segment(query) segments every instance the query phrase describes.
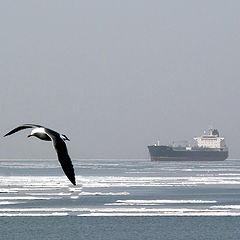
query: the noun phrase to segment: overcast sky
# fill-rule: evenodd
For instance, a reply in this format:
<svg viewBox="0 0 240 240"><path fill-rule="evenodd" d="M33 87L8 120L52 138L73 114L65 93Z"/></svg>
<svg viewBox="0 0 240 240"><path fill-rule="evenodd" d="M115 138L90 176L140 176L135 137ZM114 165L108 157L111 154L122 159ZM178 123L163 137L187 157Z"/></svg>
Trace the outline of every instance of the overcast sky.
<svg viewBox="0 0 240 240"><path fill-rule="evenodd" d="M22 123L37 123L56 130L67 135L71 140L67 145L72 158L148 158L147 145L155 143L159 139L162 144L168 144L175 140L191 140L193 136L199 135L211 125L217 128L225 137L230 150L230 158L240 158L240 63L240 2L215 0L199 1L186 0L180 1L142 0L116 1L112 0L78 1L0 1L0 99L1 135ZM56 158L55 153L50 143L26 137L30 130L25 130L7 138L1 138L0 158Z"/></svg>

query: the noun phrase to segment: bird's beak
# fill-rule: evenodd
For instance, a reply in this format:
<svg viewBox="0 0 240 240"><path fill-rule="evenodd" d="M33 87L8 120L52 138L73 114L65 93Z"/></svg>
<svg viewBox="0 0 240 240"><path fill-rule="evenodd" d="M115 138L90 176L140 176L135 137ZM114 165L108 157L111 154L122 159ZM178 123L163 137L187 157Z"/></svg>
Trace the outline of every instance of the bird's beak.
<svg viewBox="0 0 240 240"><path fill-rule="evenodd" d="M31 137L32 135L31 134L26 137Z"/></svg>
<svg viewBox="0 0 240 240"><path fill-rule="evenodd" d="M65 135L64 134L65 140L66 141L70 141L70 139Z"/></svg>

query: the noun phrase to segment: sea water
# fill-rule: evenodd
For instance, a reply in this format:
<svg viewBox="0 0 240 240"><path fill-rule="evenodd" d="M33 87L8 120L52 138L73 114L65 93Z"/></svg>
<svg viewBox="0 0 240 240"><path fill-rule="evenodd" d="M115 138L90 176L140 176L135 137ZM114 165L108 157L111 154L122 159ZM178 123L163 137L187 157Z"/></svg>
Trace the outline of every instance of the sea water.
<svg viewBox="0 0 240 240"><path fill-rule="evenodd" d="M0 166L0 239L122 239L235 239L240 239L240 160L228 160L221 162L151 162L147 159L72 159L75 169L77 185L73 186L65 176L62 171L57 160L53 159L42 160L38 159L33 160L15 159L7 160L1 159Z"/></svg>

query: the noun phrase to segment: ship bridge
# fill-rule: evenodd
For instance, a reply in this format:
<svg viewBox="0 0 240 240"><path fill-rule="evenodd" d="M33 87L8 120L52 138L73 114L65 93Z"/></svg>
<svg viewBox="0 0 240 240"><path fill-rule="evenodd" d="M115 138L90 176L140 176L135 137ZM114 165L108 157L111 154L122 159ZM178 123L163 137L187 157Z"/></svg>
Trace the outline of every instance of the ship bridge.
<svg viewBox="0 0 240 240"><path fill-rule="evenodd" d="M196 137L193 139L197 141L197 146L200 148L204 148L219 149L223 149L227 148L226 145L224 138L219 136L219 133L217 129L209 129L209 133L204 132L204 134L203 135L199 137Z"/></svg>

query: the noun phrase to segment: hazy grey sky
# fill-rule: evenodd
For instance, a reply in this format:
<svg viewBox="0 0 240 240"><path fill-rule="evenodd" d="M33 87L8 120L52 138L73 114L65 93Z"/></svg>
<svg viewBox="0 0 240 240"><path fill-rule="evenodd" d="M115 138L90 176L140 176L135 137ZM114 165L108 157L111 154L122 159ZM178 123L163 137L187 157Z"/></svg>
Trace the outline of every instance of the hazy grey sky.
<svg viewBox="0 0 240 240"><path fill-rule="evenodd" d="M240 54L240 2L215 0L199 1L165 1L157 0L143 1L139 0L119 1L110 0L106 1L0 1L0 59L1 69L0 73L1 135L23 123L37 123L54 129L67 135L72 141L67 144L72 158L117 158L148 157L147 145L156 142L157 138L162 143L169 143L173 140L188 140L201 133L212 124L225 136L230 150L230 156L234 158L240 157L240 111L239 106L240 68L239 64ZM0 158L55 158L55 152L49 142L25 138L29 131L25 130L10 137L1 139Z"/></svg>

